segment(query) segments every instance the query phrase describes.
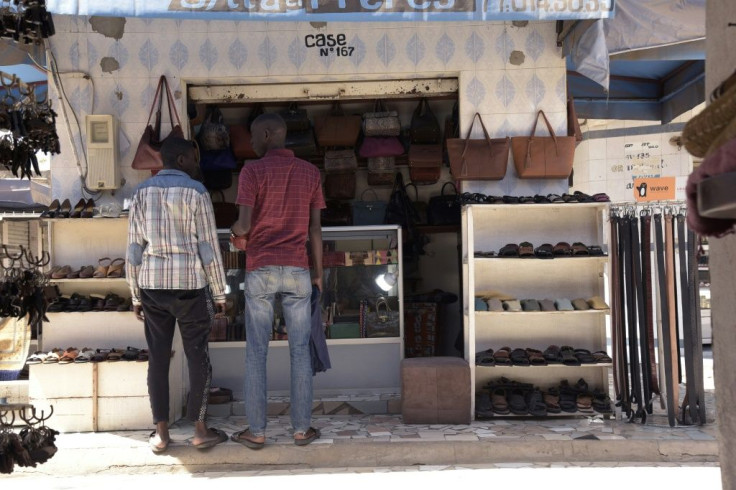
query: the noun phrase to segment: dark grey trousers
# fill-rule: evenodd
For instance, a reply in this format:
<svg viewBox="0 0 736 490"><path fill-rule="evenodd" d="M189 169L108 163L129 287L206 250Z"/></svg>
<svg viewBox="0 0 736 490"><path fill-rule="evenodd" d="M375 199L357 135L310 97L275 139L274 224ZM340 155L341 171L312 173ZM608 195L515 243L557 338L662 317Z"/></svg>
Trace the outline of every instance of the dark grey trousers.
<svg viewBox="0 0 736 490"><path fill-rule="evenodd" d="M140 295L145 320L144 325L149 352L148 379L148 388L154 424L169 420L169 370L173 338L177 321L178 322L189 373L190 389L187 404L187 418L192 421L204 421L206 416L208 396L211 380L211 367L208 350L208 344L213 312L211 303L207 301L208 290L162 290L142 289Z"/></svg>

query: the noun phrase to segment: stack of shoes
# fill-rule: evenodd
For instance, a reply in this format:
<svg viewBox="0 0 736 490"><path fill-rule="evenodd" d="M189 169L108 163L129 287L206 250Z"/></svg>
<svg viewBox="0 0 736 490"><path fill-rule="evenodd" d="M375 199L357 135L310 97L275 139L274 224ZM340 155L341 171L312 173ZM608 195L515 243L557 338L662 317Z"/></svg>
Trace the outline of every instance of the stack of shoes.
<svg viewBox="0 0 736 490"><path fill-rule="evenodd" d="M549 414L567 414L590 415L596 413L607 414L611 412L611 400L605 391L597 389L591 391L583 378L579 379L575 385L571 385L567 380L562 380L559 386L554 386L544 390L531 384L513 381L503 377L489 383L476 393L476 419L487 419L497 415L510 415L543 417Z"/></svg>
<svg viewBox="0 0 736 490"><path fill-rule="evenodd" d="M513 367L546 366L550 364L563 364L569 366L579 366L585 364L611 364L613 359L603 350L592 352L587 349L564 345L560 347L555 345L551 345L543 351L532 347L520 348L512 348L508 346L504 346L496 350L492 348L477 352L475 356L475 366L490 367L498 366L503 367Z"/></svg>
<svg viewBox="0 0 736 490"><path fill-rule="evenodd" d="M131 361L144 362L148 361L149 353L148 349L142 349L128 346L126 349L119 348L105 349L102 348L94 349L86 347L79 349L75 347L70 347L64 350L56 347L47 353L41 351L37 351L27 358L26 364L71 364L108 362L127 361Z"/></svg>
<svg viewBox="0 0 736 490"><path fill-rule="evenodd" d="M580 191L576 191L572 194L565 193L561 195L555 194L527 196L515 196L505 195L501 196L491 195L485 195L481 193L472 193L468 192L462 193L459 197L461 204L540 204L585 203L597 203L610 202L609 196L604 193L598 193L590 195L584 193Z"/></svg>
<svg viewBox="0 0 736 490"><path fill-rule="evenodd" d="M95 203L92 198L88 199L81 198L73 208L69 199L65 199L60 203L58 199L53 200L46 211L41 214L40 218L92 218L95 210Z"/></svg>

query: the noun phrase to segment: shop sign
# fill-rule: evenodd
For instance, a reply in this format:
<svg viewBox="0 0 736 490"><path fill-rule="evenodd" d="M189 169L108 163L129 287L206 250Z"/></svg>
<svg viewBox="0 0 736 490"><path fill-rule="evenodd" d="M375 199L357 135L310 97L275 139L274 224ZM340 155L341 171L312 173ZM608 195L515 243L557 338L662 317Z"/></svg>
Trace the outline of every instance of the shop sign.
<svg viewBox="0 0 736 490"><path fill-rule="evenodd" d="M610 18L614 16L616 0L115 0L46 0L46 9L52 13L57 14L89 16L93 15L131 17L162 17L188 19L226 20L336 22L451 21L536 20L553 20Z"/></svg>
<svg viewBox="0 0 736 490"><path fill-rule="evenodd" d="M656 178L640 178L634 179L633 185L634 189L634 197L637 202L662 201L670 201L676 199L677 179L674 177L660 177Z"/></svg>

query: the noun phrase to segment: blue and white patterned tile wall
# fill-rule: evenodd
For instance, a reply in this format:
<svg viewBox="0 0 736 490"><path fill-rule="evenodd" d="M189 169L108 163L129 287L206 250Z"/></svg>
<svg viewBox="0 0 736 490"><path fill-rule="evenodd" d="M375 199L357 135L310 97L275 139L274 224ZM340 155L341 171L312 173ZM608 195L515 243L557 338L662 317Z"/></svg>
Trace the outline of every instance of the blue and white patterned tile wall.
<svg viewBox="0 0 736 490"><path fill-rule="evenodd" d="M81 124L86 113L114 114L121 126L121 166L126 185L114 195L117 200L130 195L137 184L149 175L129 168L137 142L144 129L158 76L165 74L176 92L182 81L242 83L289 82L352 79L458 76L460 84L461 131L465 132L475 112L480 112L492 137L520 135L530 131L537 109L543 109L557 132L565 131L566 70L556 43L555 22L529 23L520 27L510 23L334 23L318 29L309 23L201 21L125 18L122 36L110 37L97 32L87 17L55 16L56 35L49 39L61 73L63 87ZM62 154L52 159L52 193L56 198L81 196L76 160L65 131L62 127ZM511 168L503 181L470 185L472 191L520 195L567 190L565 181L519 181ZM355 48L351 57L319 56L319 50L305 48L304 36L317 33L346 35L349 45ZM68 114L75 136L79 140L75 119ZM475 137L479 137L482 129L475 127ZM185 107L178 99L180 113ZM83 147L77 146L81 159Z"/></svg>

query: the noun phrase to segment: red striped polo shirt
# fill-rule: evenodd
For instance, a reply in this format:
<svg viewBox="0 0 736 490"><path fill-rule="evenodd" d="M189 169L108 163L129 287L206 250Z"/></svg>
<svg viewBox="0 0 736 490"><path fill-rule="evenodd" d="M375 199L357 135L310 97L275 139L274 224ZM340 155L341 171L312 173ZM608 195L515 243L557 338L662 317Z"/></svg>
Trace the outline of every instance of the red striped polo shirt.
<svg viewBox="0 0 736 490"><path fill-rule="evenodd" d="M266 266L282 266L309 267L306 246L311 209L322 209L326 207L322 192L320 174L319 170L309 162L296 158L290 149L271 149L262 158L244 165L239 177L237 204L253 208L251 224L247 245L246 271L251 271Z"/></svg>

